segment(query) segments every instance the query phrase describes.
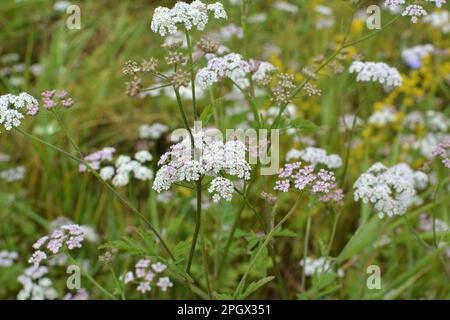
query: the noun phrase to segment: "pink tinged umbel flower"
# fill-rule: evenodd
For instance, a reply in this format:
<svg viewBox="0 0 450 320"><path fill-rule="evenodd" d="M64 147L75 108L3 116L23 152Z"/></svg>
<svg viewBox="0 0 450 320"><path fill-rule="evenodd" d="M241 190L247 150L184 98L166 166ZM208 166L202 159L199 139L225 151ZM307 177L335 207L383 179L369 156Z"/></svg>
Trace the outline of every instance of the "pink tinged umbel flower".
<svg viewBox="0 0 450 320"><path fill-rule="evenodd" d="M64 225L57 229L52 232L49 236L45 236L41 238L33 244L33 248L36 250L33 254L31 258L29 259L29 263L32 263L37 266L43 261L47 259L48 256L57 254L63 249L72 250L76 248L81 248L84 240L84 233L82 228L78 225L72 224Z"/></svg>
<svg viewBox="0 0 450 320"><path fill-rule="evenodd" d="M288 192L292 186L299 191L308 190L313 194L319 196L319 200L325 202L332 201L341 201L343 197L343 193L341 189L337 188L335 181L335 176L333 172L323 169L318 169L313 165L308 165L303 167L301 162L287 164L281 169L278 177L282 179L276 181L274 189L275 190L283 192Z"/></svg>

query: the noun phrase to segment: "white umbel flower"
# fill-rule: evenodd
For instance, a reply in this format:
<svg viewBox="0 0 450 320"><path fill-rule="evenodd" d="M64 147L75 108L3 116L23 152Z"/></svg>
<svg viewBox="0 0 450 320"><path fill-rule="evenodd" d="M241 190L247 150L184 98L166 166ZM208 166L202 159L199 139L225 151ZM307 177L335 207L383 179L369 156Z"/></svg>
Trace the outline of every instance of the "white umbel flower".
<svg viewBox="0 0 450 320"><path fill-rule="evenodd" d="M213 58L208 61L207 67L203 68L198 71L196 81L201 87L205 89L223 78L229 78L242 88L246 88L249 86L249 82L246 76L250 71L250 65L243 59L241 55L235 53L231 53L221 57Z"/></svg>
<svg viewBox="0 0 450 320"><path fill-rule="evenodd" d="M217 139L206 131L199 132L193 132L195 149L195 158L192 157L192 150L190 136L186 136L182 141L172 146L169 151L163 155L158 163L161 167L156 174L153 187L158 193L169 189L173 183L198 181L202 177L207 176L217 178L218 180L214 179L214 186L209 193L212 193L216 190L220 194L222 192L218 183L222 183L223 189L229 191L223 193L225 199L228 200L233 189L218 177L222 174L226 174L237 178L246 180L250 179L250 174L251 168L249 164L246 160L246 146L241 142L236 140L225 142Z"/></svg>
<svg viewBox="0 0 450 320"><path fill-rule="evenodd" d="M141 139L151 139L156 140L160 138L163 134L169 131L169 129L166 125L158 123L154 123L156 124L148 125L144 125L140 126L139 131L139 135Z"/></svg>
<svg viewBox="0 0 450 320"><path fill-rule="evenodd" d="M217 177L211 181L211 184L207 191L212 194L213 194L213 201L216 203L223 199L226 201L231 201L234 188L233 183L229 180L225 178L221 177Z"/></svg>
<svg viewBox="0 0 450 320"><path fill-rule="evenodd" d="M342 161L339 155L335 154L329 154L324 150L319 148L311 147L307 147L306 149L300 150L293 149L289 151L286 155L286 161L288 162L292 160L301 159L310 163L314 165L321 164L326 166L330 169L338 168L342 165Z"/></svg>
<svg viewBox="0 0 450 320"><path fill-rule="evenodd" d="M140 150L142 151L138 151L135 155L135 159L140 162L143 163L150 161L154 158L153 157L149 152L145 150Z"/></svg>
<svg viewBox="0 0 450 320"><path fill-rule="evenodd" d="M349 73L357 73L357 81L368 82L372 81L381 83L390 87L394 87L401 86L402 82L401 76L397 69L386 64L381 62L368 62L354 61L351 65L349 69Z"/></svg>
<svg viewBox="0 0 450 320"><path fill-rule="evenodd" d="M255 81L259 81L263 80L266 76L276 71L276 67L270 63L268 62L266 62L262 61L264 62L259 62L258 65L257 70L253 73L252 78Z"/></svg>
<svg viewBox="0 0 450 320"><path fill-rule="evenodd" d="M20 120L24 118L22 111L26 107L27 114L34 115L36 112L38 105L37 100L32 96L24 92L17 95L8 94L0 96L0 125L4 126L6 130L10 130L14 127L20 126L21 122Z"/></svg>
<svg viewBox="0 0 450 320"><path fill-rule="evenodd" d="M354 197L357 202L360 198L365 203L372 203L380 218L382 218L386 215L390 217L404 214L410 205L414 203L417 195L417 191L426 187L428 180L427 176L423 173L418 171L413 171L406 163L401 163L389 168L380 163L375 163L367 172L362 174L357 180L354 185Z"/></svg>
<svg viewBox="0 0 450 320"><path fill-rule="evenodd" d="M113 177L115 172L114 167L110 166L105 166L107 167L102 168L99 173L100 177L104 180L109 180Z"/></svg>
<svg viewBox="0 0 450 320"><path fill-rule="evenodd" d="M166 36L168 34L175 34L178 30L177 25L181 24L188 30L195 28L200 31L203 31L209 19L208 12L212 12L216 19L228 19L227 14L222 4L218 2L214 4L207 5L198 0L195 0L190 4L183 2L177 2L173 8L161 7L156 8L153 17L151 24L151 30L156 33L158 33L162 36Z"/></svg>
<svg viewBox="0 0 450 320"><path fill-rule="evenodd" d="M382 127L386 125L394 122L397 118L397 111L391 106L382 106L384 107L380 110L376 111L369 117L368 122L368 123L378 127Z"/></svg>
<svg viewBox="0 0 450 320"><path fill-rule="evenodd" d="M427 13L421 5L412 4L407 6L402 13L402 16L410 16L411 18L411 22L413 23L417 23L419 17L425 16L428 14Z"/></svg>

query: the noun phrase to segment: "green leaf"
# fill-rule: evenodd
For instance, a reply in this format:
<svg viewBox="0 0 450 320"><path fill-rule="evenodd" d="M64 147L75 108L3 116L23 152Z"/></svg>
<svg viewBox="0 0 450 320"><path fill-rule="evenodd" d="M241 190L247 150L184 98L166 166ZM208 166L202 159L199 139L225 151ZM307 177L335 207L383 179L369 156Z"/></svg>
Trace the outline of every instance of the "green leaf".
<svg viewBox="0 0 450 320"><path fill-rule="evenodd" d="M274 276L269 276L253 282L249 284L242 294L238 295L238 299L244 299L246 298L253 293L275 278Z"/></svg>
<svg viewBox="0 0 450 320"><path fill-rule="evenodd" d="M273 233L273 237L297 237L297 233L288 229L283 229L278 231L277 231Z"/></svg>
<svg viewBox="0 0 450 320"><path fill-rule="evenodd" d="M317 131L321 128L309 120L299 118L293 119L289 119L284 116L282 116L280 120L279 128L282 129L294 129L313 132Z"/></svg>
<svg viewBox="0 0 450 320"><path fill-rule="evenodd" d="M121 239L108 242L98 247L101 249L107 248L108 249L116 249L139 255L147 255L149 254L146 247L142 246L139 242L133 239L126 237L125 237Z"/></svg>
<svg viewBox="0 0 450 320"><path fill-rule="evenodd" d="M220 300L233 300L233 295L231 294L227 294L214 292L214 294L213 294L215 299Z"/></svg>
<svg viewBox="0 0 450 320"><path fill-rule="evenodd" d="M378 217L374 215L374 217L359 228L348 242L337 258L338 264L360 253L365 249L373 244L376 240L380 234L382 226Z"/></svg>
<svg viewBox="0 0 450 320"><path fill-rule="evenodd" d="M213 104L209 104L209 105L205 107L200 116L200 120L203 122L208 122L211 117L212 116L214 112L214 108Z"/></svg>

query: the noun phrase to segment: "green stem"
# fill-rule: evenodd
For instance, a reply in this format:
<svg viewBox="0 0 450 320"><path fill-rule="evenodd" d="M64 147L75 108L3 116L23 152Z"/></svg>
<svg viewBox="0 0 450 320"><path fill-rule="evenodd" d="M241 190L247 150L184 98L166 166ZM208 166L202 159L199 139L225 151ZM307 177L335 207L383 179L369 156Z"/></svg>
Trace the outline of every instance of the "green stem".
<svg viewBox="0 0 450 320"><path fill-rule="evenodd" d="M192 263L193 258L198 237L201 226L201 221L202 201L202 197L201 180L203 179L199 179L199 181L197 181L197 188L196 192L197 196L197 200L196 221L196 225L195 227L193 239L191 247L188 261L186 269L186 273L189 273Z"/></svg>
<svg viewBox="0 0 450 320"><path fill-rule="evenodd" d="M70 254L66 252L66 254L71 262L73 264L77 266L79 266L78 267L86 278L103 293L111 299L113 300L117 300L117 298L111 293L97 282L96 280L92 278L92 276L83 269L78 263Z"/></svg>
<svg viewBox="0 0 450 320"><path fill-rule="evenodd" d="M249 266L241 279L233 295L234 298L236 299L237 296L241 291L249 274L253 268L255 264L263 249L266 247L273 237L274 233L280 229L282 225L286 222L295 211L302 196L302 192L297 198L295 203L291 209L267 235L257 251L254 256L249 265Z"/></svg>
<svg viewBox="0 0 450 320"><path fill-rule="evenodd" d="M191 74L191 83L192 95L193 109L194 117L197 121L199 117L196 102L196 98L195 75L194 66L193 55L193 51L191 39L188 31L187 30L185 31L187 44L189 57L189 66Z"/></svg>
<svg viewBox="0 0 450 320"><path fill-rule="evenodd" d="M305 235L303 253L303 269L301 283L301 290L303 294L305 290L306 275L305 270L306 265L306 261L308 254L308 250L309 242L310 232L312 221L312 209L314 201L310 199L310 202L308 206L308 212L306 228Z"/></svg>

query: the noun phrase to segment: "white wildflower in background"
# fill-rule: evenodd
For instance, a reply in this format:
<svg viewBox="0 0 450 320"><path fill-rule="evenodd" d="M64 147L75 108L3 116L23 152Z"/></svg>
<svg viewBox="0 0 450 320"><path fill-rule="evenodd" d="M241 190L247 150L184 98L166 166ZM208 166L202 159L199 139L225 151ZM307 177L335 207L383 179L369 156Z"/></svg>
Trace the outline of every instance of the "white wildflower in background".
<svg viewBox="0 0 450 320"><path fill-rule="evenodd" d="M19 256L17 252L13 251L2 250L1 252L0 250L0 267L8 267L12 266Z"/></svg>
<svg viewBox="0 0 450 320"><path fill-rule="evenodd" d="M94 170L99 170L100 177L106 181L112 180L112 184L117 187L122 187L129 184L131 175L136 179L143 181L147 181L153 179L153 170L144 165L153 159L153 157L148 151L144 150L139 151L134 155L134 159L126 155L119 155L113 164L113 156L116 150L108 147L88 155L85 159ZM85 165L80 165L79 171L81 172L88 170ZM109 162L110 163L102 167L100 166L105 162Z"/></svg>
<svg viewBox="0 0 450 320"><path fill-rule="evenodd" d="M437 146L433 151L433 156L438 157L440 157L442 162L444 166L450 169L450 137L442 142L437 145Z"/></svg>
<svg viewBox="0 0 450 320"><path fill-rule="evenodd" d="M250 71L250 65L243 59L241 55L234 53L230 53L223 57L217 57L209 60L207 67L200 69L197 74L196 81L204 89L219 81L223 78L228 78L243 88L247 88L249 86L249 82L246 76Z"/></svg>
<svg viewBox="0 0 450 320"><path fill-rule="evenodd" d="M424 213L420 215L419 226L420 229L427 232L432 232L434 228L437 233L446 233L450 231L450 227L449 226L445 221L438 219L434 219L434 223L433 221L433 217L430 217L426 214Z"/></svg>
<svg viewBox="0 0 450 320"><path fill-rule="evenodd" d="M384 2L384 6L387 7L391 8L395 8L404 4L405 4L405 0L385 0Z"/></svg>
<svg viewBox="0 0 450 320"><path fill-rule="evenodd" d="M385 105L381 110L377 111L376 111L369 117L368 122L370 124L380 127L382 127L386 125L394 122L397 118L397 112L394 107Z"/></svg>
<svg viewBox="0 0 450 320"><path fill-rule="evenodd" d="M315 275L319 275L327 273L333 272L333 267L331 259L325 257L321 257L316 259L310 257L305 258L300 261L300 266L302 266L304 270L305 275L310 277ZM339 277L344 277L345 273L343 269L337 269L337 273Z"/></svg>
<svg viewBox="0 0 450 320"><path fill-rule="evenodd" d="M427 127L432 131L445 132L450 128L450 119L444 114L443 113L432 110L428 110L425 115Z"/></svg>
<svg viewBox="0 0 450 320"><path fill-rule="evenodd" d="M361 175L354 184L354 197L355 201L361 200L365 203L370 203L374 205L374 209L378 214L380 218L387 216L391 217L395 215L401 215L405 213L409 206L415 203L417 195L417 191L425 188L428 182L427 175L419 171L413 171L406 163L401 163L389 168L380 163L374 163L369 170Z"/></svg>
<svg viewBox="0 0 450 320"><path fill-rule="evenodd" d="M449 33L450 31L450 15L449 11L445 10L440 10L442 11L435 11L423 18L423 22L429 24L434 28L440 29L443 33Z"/></svg>
<svg viewBox="0 0 450 320"><path fill-rule="evenodd" d="M317 29L319 30L327 28L334 26L335 22L333 15L332 9L329 7L321 5L317 5L315 8L315 12L318 13L319 16L315 24Z"/></svg>
<svg viewBox="0 0 450 320"><path fill-rule="evenodd" d="M12 158L7 154L5 154L0 152L0 162L6 162L10 160Z"/></svg>
<svg viewBox="0 0 450 320"><path fill-rule="evenodd" d="M34 115L38 107L38 101L32 96L24 92L17 95L8 94L0 96L0 125L3 125L6 130L11 130L12 128L20 126L21 121L24 117L23 110L25 109L26 113L30 115Z"/></svg>
<svg viewBox="0 0 450 320"><path fill-rule="evenodd" d="M211 135L207 131L203 130L197 132L193 132L196 157L193 157L190 135L186 136L182 141L172 146L169 152L163 155L158 163L161 167L158 171L154 180L153 189L159 192L168 190L173 183L198 181L202 176L216 177L225 174L241 179L249 180L251 167L246 160L246 147L241 141L229 141L225 143ZM221 188L216 184L211 192L221 192L226 200L231 199L228 194L229 186L225 188L226 184L222 181ZM220 183L220 179L215 182Z"/></svg>
<svg viewBox="0 0 450 320"><path fill-rule="evenodd" d="M82 288L80 288L74 293L67 293L63 298L63 300L89 300L90 296L88 291L86 289Z"/></svg>
<svg viewBox="0 0 450 320"><path fill-rule="evenodd" d="M0 180L3 179L8 182L18 181L19 180L23 180L25 175L26 170L24 167L20 166L18 167L1 171L0 172Z"/></svg>
<svg viewBox="0 0 450 320"><path fill-rule="evenodd" d="M58 1L54 3L53 10L59 12L66 12L67 8L71 6L71 2L69 1Z"/></svg>
<svg viewBox="0 0 450 320"><path fill-rule="evenodd" d="M289 3L284 1L278 1L274 4L274 8L275 8L282 11L290 13L295 14L299 11L298 6Z"/></svg>
<svg viewBox="0 0 450 320"><path fill-rule="evenodd" d="M86 161L93 170L97 170L99 169L102 162L107 161L112 161L114 153L116 152L116 149L111 147L107 147L102 149L85 156L84 160ZM79 164L79 172L83 172L87 171L87 167L83 164Z"/></svg>
<svg viewBox="0 0 450 320"><path fill-rule="evenodd" d="M423 45L418 45L410 48L406 48L402 51L401 56L404 62L412 69L417 69L421 67L423 58L434 51L434 48L432 44L427 44Z"/></svg>
<svg viewBox="0 0 450 320"><path fill-rule="evenodd" d="M349 73L357 73L357 81L367 82L371 81L378 82L382 84L390 87L394 87L401 86L402 82L402 79L400 74L396 68L388 66L387 64L380 62L368 62L354 61L351 65L349 69Z"/></svg>
<svg viewBox="0 0 450 320"><path fill-rule="evenodd" d="M138 151L135 155L135 159L140 162L143 163L150 161L154 158L153 157L149 152L145 150L140 150L142 151Z"/></svg>
<svg viewBox="0 0 450 320"><path fill-rule="evenodd" d="M293 149L289 151L286 155L286 161L288 162L292 160L301 159L310 163L313 165L321 164L331 169L339 168L342 164L342 161L339 155L335 154L329 154L324 150L319 148L311 147L307 147L306 149L300 150Z"/></svg>
<svg viewBox="0 0 450 320"><path fill-rule="evenodd" d="M23 274L18 277L18 281L23 285L23 289L18 293L17 298L19 300L46 300L44 299L52 300L56 299L57 295L56 290L51 286L53 285L51 280L45 276L48 272L48 268L43 266L33 266L24 270Z"/></svg>
<svg viewBox="0 0 450 320"><path fill-rule="evenodd" d="M158 287L160 287L163 292L166 292L168 288L173 287L173 285L169 277L163 276L168 266L160 262L152 263L151 259L147 258L139 260L135 265L134 271L128 271L119 279L126 285L132 283L137 284L136 290L142 294L152 291L152 285L155 281ZM158 281L156 282L157 277Z"/></svg>
<svg viewBox="0 0 450 320"><path fill-rule="evenodd" d="M448 1L446 0L426 0L429 2L435 3L436 7L441 8L442 6L442 4L444 4Z"/></svg>
<svg viewBox="0 0 450 320"><path fill-rule="evenodd" d="M438 148L439 143L442 141L450 140L450 135L441 133L428 133L422 138L414 141L412 145L413 150L418 150L422 156L430 160L435 157L434 151Z"/></svg>
<svg viewBox="0 0 450 320"><path fill-rule="evenodd" d="M350 129L358 127L364 124L364 120L363 120L359 117L357 115L351 114L346 114L339 118L339 120L340 126L344 129L350 130Z"/></svg>
<svg viewBox="0 0 450 320"><path fill-rule="evenodd" d="M162 135L168 132L169 130L168 126L165 125L160 123L155 123L151 125L143 125L139 127L139 137L142 139L150 139L155 140L159 139Z"/></svg>
<svg viewBox="0 0 450 320"><path fill-rule="evenodd" d="M162 36L166 36L168 34L175 34L178 30L177 24L181 24L188 30L195 28L200 31L203 31L209 19L208 14L211 11L216 19L228 19L227 14L222 4L218 2L211 4L205 4L198 0L196 0L189 4L184 2L177 2L173 8L161 7L156 8L153 17L151 24L151 30L156 33L158 33Z"/></svg>
<svg viewBox="0 0 450 320"><path fill-rule="evenodd" d="M231 23L221 28L216 32L217 31L209 32L207 36L221 43L226 42L235 37L239 39L243 39L243 29L239 26L233 23ZM228 50L224 48L220 48L218 53L221 54L220 50L221 51L226 50Z"/></svg>

